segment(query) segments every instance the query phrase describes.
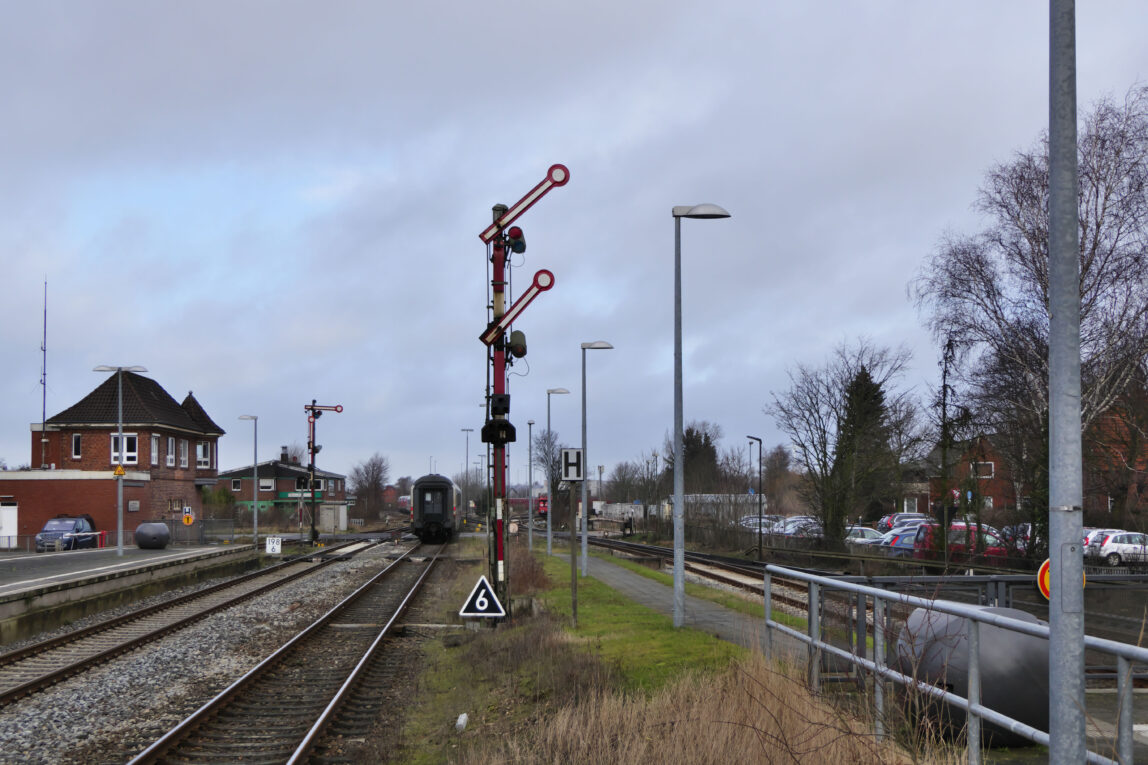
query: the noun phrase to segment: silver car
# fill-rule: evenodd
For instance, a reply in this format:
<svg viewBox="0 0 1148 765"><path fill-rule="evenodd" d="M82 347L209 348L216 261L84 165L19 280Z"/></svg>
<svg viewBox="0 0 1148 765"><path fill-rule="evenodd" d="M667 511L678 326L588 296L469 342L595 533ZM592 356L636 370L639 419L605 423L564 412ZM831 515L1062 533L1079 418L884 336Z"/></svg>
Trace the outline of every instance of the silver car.
<svg viewBox="0 0 1148 765"><path fill-rule="evenodd" d="M1121 531L1110 535L1095 538L1093 544L1100 542L1097 556L1112 566L1117 566L1131 562L1143 562L1148 561L1148 536L1142 533Z"/></svg>

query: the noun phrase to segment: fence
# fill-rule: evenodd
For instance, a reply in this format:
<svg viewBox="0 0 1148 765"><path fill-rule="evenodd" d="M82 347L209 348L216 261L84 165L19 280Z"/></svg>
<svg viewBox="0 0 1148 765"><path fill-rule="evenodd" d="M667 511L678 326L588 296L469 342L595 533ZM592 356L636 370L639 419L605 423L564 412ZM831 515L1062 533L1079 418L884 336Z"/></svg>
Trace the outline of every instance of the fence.
<svg viewBox="0 0 1148 765"><path fill-rule="evenodd" d="M960 603L931 600L769 565L764 573L764 610L768 652L772 653L774 632L785 634L805 644L809 654L809 683L815 692L820 690L822 656L833 656L873 675L874 733L879 738L884 736L885 681L892 681L962 710L968 716L967 739L969 763L980 763L982 720L1044 746L1049 744L1049 734L982 705L980 666L980 628L982 624L1046 640L1050 637L1047 624L1017 620ZM965 620L967 641L967 697L918 679L888 665L886 650L892 606L927 609L931 612L952 615ZM1117 761L1089 750L1087 762L1114 765L1133 762L1132 663L1148 664L1148 649L1097 637L1085 636L1085 649L1116 657L1118 709L1116 740ZM789 580L804 582L808 589L808 625L805 633L773 620L771 582L773 575ZM856 637L847 651L823 639L824 598L828 592L836 592L856 601L856 610L847 622L856 626ZM868 634L867 605L872 602L873 659L867 658L865 649Z"/></svg>

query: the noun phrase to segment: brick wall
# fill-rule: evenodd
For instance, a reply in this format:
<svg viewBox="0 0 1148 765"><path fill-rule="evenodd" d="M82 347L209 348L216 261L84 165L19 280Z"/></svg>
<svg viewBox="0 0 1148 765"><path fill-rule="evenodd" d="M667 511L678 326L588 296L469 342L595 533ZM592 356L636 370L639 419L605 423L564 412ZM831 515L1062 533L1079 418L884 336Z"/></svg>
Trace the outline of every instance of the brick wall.
<svg viewBox="0 0 1148 765"><path fill-rule="evenodd" d="M12 497L18 504L18 534L36 534L48 519L61 515L91 515L98 530L115 530L117 526L116 482L112 479L65 479L53 477L49 479L8 479L0 475L0 495ZM132 482L124 482L124 528L131 531L144 519L145 512L131 513L127 510L131 500L139 500L141 508L145 505L147 488L128 485ZM52 476L51 472L36 474L40 476Z"/></svg>

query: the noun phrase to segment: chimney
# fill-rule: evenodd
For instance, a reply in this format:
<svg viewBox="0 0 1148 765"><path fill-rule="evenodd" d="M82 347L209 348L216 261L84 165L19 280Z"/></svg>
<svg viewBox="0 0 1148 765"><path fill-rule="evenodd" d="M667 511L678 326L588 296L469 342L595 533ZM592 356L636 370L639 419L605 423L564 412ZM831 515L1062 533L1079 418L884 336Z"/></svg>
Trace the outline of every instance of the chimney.
<svg viewBox="0 0 1148 765"><path fill-rule="evenodd" d="M284 463L288 463L289 461L288 447L284 444L281 448L281 453L280 462Z"/></svg>

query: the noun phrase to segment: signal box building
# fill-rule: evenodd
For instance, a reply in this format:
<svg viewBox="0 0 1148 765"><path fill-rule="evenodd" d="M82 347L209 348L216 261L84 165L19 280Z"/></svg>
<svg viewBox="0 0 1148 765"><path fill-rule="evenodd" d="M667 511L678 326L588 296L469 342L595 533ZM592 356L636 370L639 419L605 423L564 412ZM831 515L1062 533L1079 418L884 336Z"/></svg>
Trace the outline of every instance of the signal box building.
<svg viewBox="0 0 1148 765"><path fill-rule="evenodd" d="M300 507L309 519L310 506L309 484L310 470L288 454L287 447L282 447L280 459L260 462L258 466L259 492L258 499L260 523L287 526L300 520ZM345 475L315 468L315 503L319 514L318 523L321 529L336 528L346 530L348 502ZM230 490L238 507L250 508L253 500L253 470L251 465L219 473L219 484Z"/></svg>
<svg viewBox="0 0 1148 765"><path fill-rule="evenodd" d="M202 518L201 488L217 483L217 444L224 431L212 420L190 391L180 404L154 380L129 371L116 372L80 401L42 423L31 424L31 465L40 465L38 469L0 472L0 548L20 547L16 537L36 534L47 520L58 515L91 515L97 530L110 531L109 543L113 543L117 520L116 470L119 466L119 397L122 389L123 477L124 529L130 533L140 522L181 517L186 507Z"/></svg>

